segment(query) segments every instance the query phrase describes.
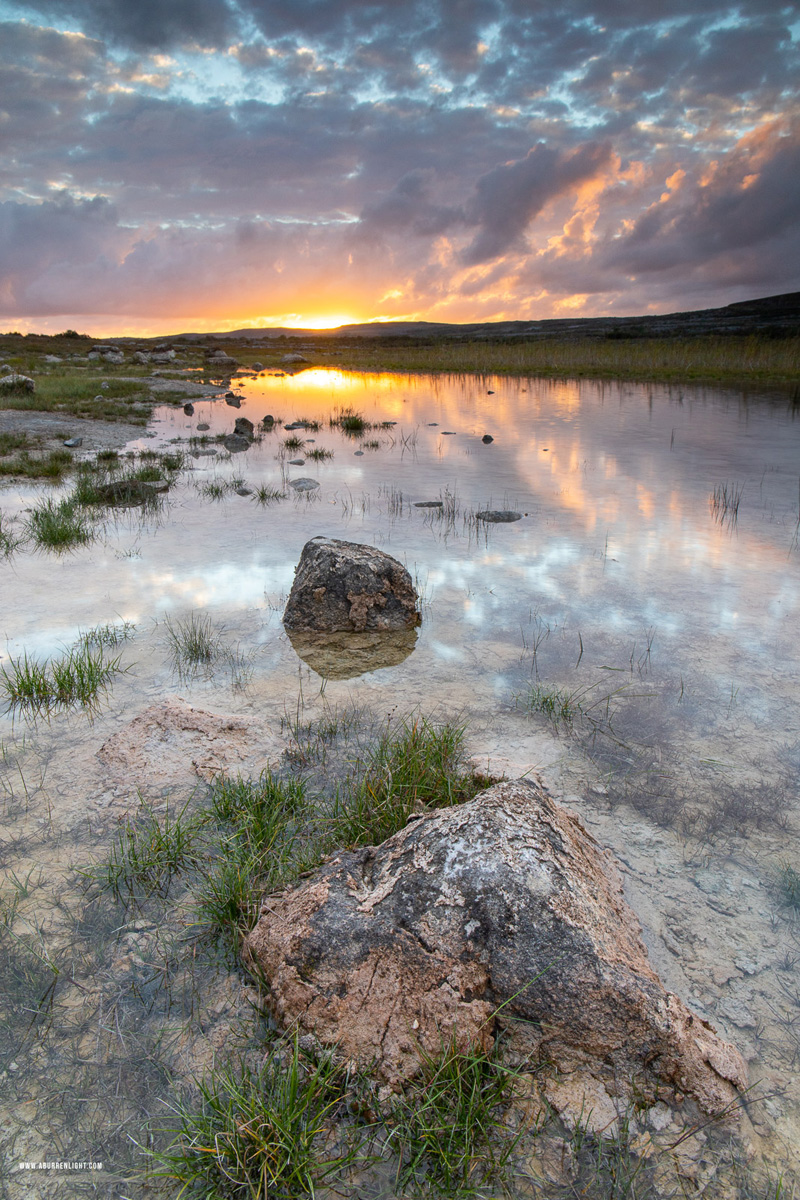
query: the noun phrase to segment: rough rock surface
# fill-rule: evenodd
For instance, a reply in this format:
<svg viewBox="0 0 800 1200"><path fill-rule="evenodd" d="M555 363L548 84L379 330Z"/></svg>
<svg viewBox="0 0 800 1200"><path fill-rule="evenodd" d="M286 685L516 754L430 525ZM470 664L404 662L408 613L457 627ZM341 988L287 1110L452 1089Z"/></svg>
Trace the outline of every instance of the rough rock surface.
<svg viewBox="0 0 800 1200"><path fill-rule="evenodd" d="M453 1032L459 1042L489 1046L498 1022L508 1025L512 1048L548 1062L562 1086L569 1080L572 1103L579 1087L596 1102L599 1084L608 1096L623 1096L633 1079L641 1094L692 1096L708 1113L721 1114L747 1083L742 1056L662 985L648 961L637 919L624 901L617 867L577 820L537 785L519 781L495 785L471 802L417 819L380 846L337 854L302 885L265 901L258 924L247 940L244 954L266 974L276 1017L368 1064L393 1087L419 1069L421 1054L435 1052Z"/></svg>
<svg viewBox="0 0 800 1200"><path fill-rule="evenodd" d="M246 437L253 441L254 435L254 425L247 417L237 417L235 423L234 430L234 434L241 437Z"/></svg>
<svg viewBox="0 0 800 1200"><path fill-rule="evenodd" d="M259 722L243 717L219 714L195 708L178 697L171 697L148 708L107 740L98 752L98 758L113 774L126 780L134 789L151 790L199 776L209 782L221 771L234 772L248 767L258 769L279 756L283 747Z"/></svg>
<svg viewBox="0 0 800 1200"><path fill-rule="evenodd" d="M22 391L35 391L35 381L31 378L22 374L12 373L0 377L0 388L7 392Z"/></svg>
<svg viewBox="0 0 800 1200"><path fill-rule="evenodd" d="M372 546L316 536L303 547L283 619L286 629L309 632L323 632L408 629L420 624L416 593L408 572L399 561Z"/></svg>

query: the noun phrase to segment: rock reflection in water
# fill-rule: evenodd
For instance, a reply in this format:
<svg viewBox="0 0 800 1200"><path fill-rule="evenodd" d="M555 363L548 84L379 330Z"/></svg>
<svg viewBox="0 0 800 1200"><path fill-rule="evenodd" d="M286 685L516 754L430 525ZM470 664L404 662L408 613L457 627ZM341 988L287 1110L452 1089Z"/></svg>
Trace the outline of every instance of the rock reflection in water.
<svg viewBox="0 0 800 1200"><path fill-rule="evenodd" d="M315 633L286 630L295 652L313 670L325 679L344 680L400 664L413 652L417 639L417 629L382 631Z"/></svg>

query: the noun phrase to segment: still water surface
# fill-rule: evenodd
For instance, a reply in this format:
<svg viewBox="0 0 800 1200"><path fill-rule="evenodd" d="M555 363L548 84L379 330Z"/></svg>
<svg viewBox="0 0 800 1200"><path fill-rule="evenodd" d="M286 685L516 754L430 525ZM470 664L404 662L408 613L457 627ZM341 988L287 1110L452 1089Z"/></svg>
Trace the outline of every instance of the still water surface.
<svg viewBox="0 0 800 1200"><path fill-rule="evenodd" d="M800 568L797 529L800 494L800 419L785 401L716 390L489 378L361 376L311 369L293 376L246 379L236 386L244 398L238 410L220 400L196 402L193 418L174 408L158 411L144 449L197 435L197 424L210 425L209 435L231 432L236 417L320 420L319 432L294 431L307 444L299 451L282 447L287 435L279 425L249 450L229 456L219 444L202 445L156 520L119 513L100 541L65 556L19 553L5 570L2 637L9 652L52 652L94 623L124 619L137 624L201 608L235 629L246 613L246 636L259 647L257 671L297 667L278 618L304 541L318 534L377 544L406 563L427 602L416 652L390 683L401 690L418 673L432 686L439 671L462 665L482 692L503 693L506 672L541 630L558 631L564 658L585 652L580 666L623 666L649 646L650 657L691 691L697 681L756 716L796 726L796 707L788 705L796 672ZM320 481L317 491L263 507L252 495L211 500L202 489L214 481L280 487L300 476ZM356 439L328 426L329 416L350 406L374 423L396 422ZM505 526L474 521L474 513L489 508L516 509L523 519ZM22 487L5 496L5 510L29 506L37 493ZM292 467L288 461L313 448L333 451L333 458ZM451 519L413 503L441 498L456 509ZM714 505L715 489L740 498L737 512Z"/></svg>

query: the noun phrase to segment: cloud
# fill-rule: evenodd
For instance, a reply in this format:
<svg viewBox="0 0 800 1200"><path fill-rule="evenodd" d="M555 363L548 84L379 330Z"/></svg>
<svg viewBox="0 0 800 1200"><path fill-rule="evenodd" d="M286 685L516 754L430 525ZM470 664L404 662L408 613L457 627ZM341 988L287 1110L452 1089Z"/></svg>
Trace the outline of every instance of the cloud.
<svg viewBox="0 0 800 1200"><path fill-rule="evenodd" d="M789 30L798 5L712 0L577 0L561 7L539 0L303 0L18 0L31 19L0 25L0 233L0 290L8 313L104 311L196 313L198 304L258 312L303 308L312 296L347 295L361 314L475 317L547 316L575 292L589 297L584 311L682 307L689 292L721 303L756 285L762 291L800 288L796 192L798 43Z"/></svg>
<svg viewBox="0 0 800 1200"><path fill-rule="evenodd" d="M49 19L71 22L77 21L84 32L111 40L136 50L160 50L184 43L218 47L224 45L226 38L233 36L236 23L231 7L222 0L133 0L32 0L25 7Z"/></svg>
<svg viewBox="0 0 800 1200"><path fill-rule="evenodd" d="M800 194L795 183L800 176L800 123L790 128L774 122L742 138L732 152L707 166L700 178L669 193L640 216L625 235L606 248L603 261L636 275L679 271L741 254L744 250L773 243L791 231L800 234Z"/></svg>
<svg viewBox="0 0 800 1200"><path fill-rule="evenodd" d="M463 261L470 265L492 260L510 250L524 250L524 234L527 227L549 201L599 173L609 161L612 152L609 144L589 143L568 154L563 154L542 144L531 149L523 159L498 166L477 181L474 195L466 206L467 222L481 226L479 232L462 254Z"/></svg>

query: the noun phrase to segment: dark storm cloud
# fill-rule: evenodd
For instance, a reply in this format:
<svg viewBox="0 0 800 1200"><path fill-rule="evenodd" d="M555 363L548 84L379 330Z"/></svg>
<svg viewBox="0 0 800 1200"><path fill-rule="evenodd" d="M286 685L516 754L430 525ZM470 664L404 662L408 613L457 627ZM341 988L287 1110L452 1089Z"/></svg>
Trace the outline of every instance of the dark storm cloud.
<svg viewBox="0 0 800 1200"><path fill-rule="evenodd" d="M237 27L231 7L222 0L33 0L24 6L48 20L68 22L71 28L76 21L85 33L106 37L135 50L163 50L182 44L199 44L205 46L223 46Z"/></svg>

